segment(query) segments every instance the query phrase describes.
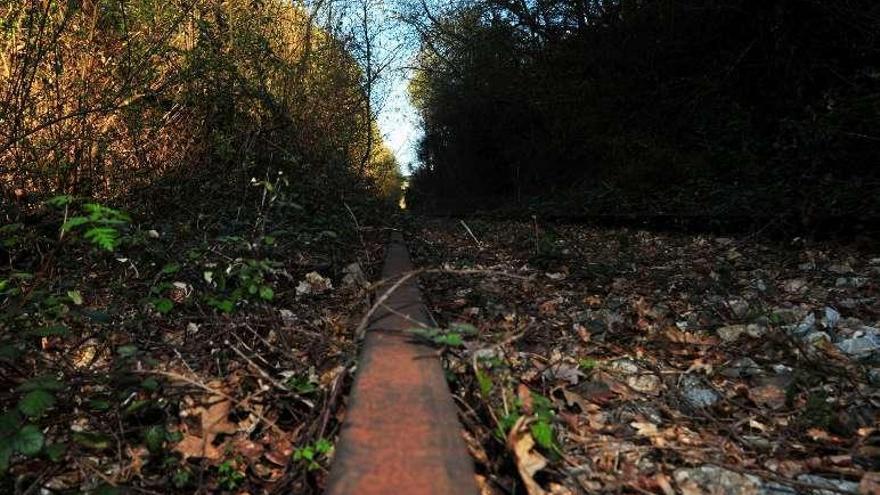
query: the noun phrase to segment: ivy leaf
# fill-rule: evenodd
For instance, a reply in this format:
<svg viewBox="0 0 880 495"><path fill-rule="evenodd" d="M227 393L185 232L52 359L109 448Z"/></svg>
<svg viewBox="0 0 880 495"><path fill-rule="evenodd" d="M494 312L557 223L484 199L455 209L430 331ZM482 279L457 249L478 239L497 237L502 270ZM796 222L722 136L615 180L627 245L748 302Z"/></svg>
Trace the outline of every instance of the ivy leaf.
<svg viewBox="0 0 880 495"><path fill-rule="evenodd" d="M55 377L51 375L40 375L42 376L35 377L25 382L17 388L18 391L25 392L42 389L48 391L58 391L64 389L64 384Z"/></svg>
<svg viewBox="0 0 880 495"><path fill-rule="evenodd" d="M0 346L0 360L4 360L10 362L14 362L22 353L21 348L16 345L12 344L4 344Z"/></svg>
<svg viewBox="0 0 880 495"><path fill-rule="evenodd" d="M69 297L74 304L78 306L83 304L83 298L81 294L78 290L72 290L67 292L68 297Z"/></svg>
<svg viewBox="0 0 880 495"><path fill-rule="evenodd" d="M155 454L161 452L166 438L166 431L164 427L159 425L155 425L147 429L144 433L144 441L147 448L150 452Z"/></svg>
<svg viewBox="0 0 880 495"><path fill-rule="evenodd" d="M473 325L468 323L462 322L454 322L449 325L449 331L464 335L474 335L478 334L478 329Z"/></svg>
<svg viewBox="0 0 880 495"><path fill-rule="evenodd" d="M43 389L38 389L30 392L21 399L18 404L18 409L27 416L33 418L37 418L43 415L47 409L51 408L55 403L55 397L50 393Z"/></svg>
<svg viewBox="0 0 880 495"><path fill-rule="evenodd" d="M235 304L233 301L226 299L221 300L213 298L208 300L208 304L216 308L224 313L231 313L234 309Z"/></svg>
<svg viewBox="0 0 880 495"><path fill-rule="evenodd" d="M137 351L137 347L134 345L124 345L117 348L117 353L120 357L125 358L131 357L135 355Z"/></svg>
<svg viewBox="0 0 880 495"><path fill-rule="evenodd" d="M272 288L267 286L262 286L259 290L259 294L261 298L265 300L270 301L274 298L274 292Z"/></svg>
<svg viewBox="0 0 880 495"><path fill-rule="evenodd" d="M530 426L531 433L538 445L548 450L553 450L554 444L553 432L550 424L544 421L537 421Z"/></svg>
<svg viewBox="0 0 880 495"><path fill-rule="evenodd" d="M18 413L13 410L10 410L0 415L0 443L5 437L9 437L12 435L18 430L20 421Z"/></svg>
<svg viewBox="0 0 880 495"><path fill-rule="evenodd" d="M435 337L435 343L439 345L444 345L450 347L458 347L463 345L463 339L461 335L456 333L451 333L447 334L443 334Z"/></svg>
<svg viewBox="0 0 880 495"><path fill-rule="evenodd" d="M95 311L89 310L87 311L83 311L83 314L93 321L97 323L108 323L111 319L110 315L105 312L101 311Z"/></svg>
<svg viewBox="0 0 880 495"><path fill-rule="evenodd" d="M156 391L159 387L159 383L154 377L149 377L141 382L141 387L149 391Z"/></svg>
<svg viewBox="0 0 880 495"><path fill-rule="evenodd" d="M485 373L478 369L476 369L476 376L479 386L481 395L484 397L488 397L488 395L491 391L493 386L493 380L489 374Z"/></svg>
<svg viewBox="0 0 880 495"><path fill-rule="evenodd" d="M173 274L179 271L181 266L177 263L169 263L162 268L161 273L164 274Z"/></svg>
<svg viewBox="0 0 880 495"><path fill-rule="evenodd" d="M89 449L98 451L108 449L112 443L110 437L101 433L89 432L74 432L72 437L75 442Z"/></svg>
<svg viewBox="0 0 880 495"><path fill-rule="evenodd" d="M325 455L329 454L333 447L332 443L326 439L322 438L315 443L315 448L317 452Z"/></svg>
<svg viewBox="0 0 880 495"><path fill-rule="evenodd" d="M88 401L88 406L92 409L98 411L106 411L110 409L112 405L109 401L100 399L92 399Z"/></svg>
<svg viewBox="0 0 880 495"><path fill-rule="evenodd" d="M68 336L70 333L68 328L63 326L51 326L32 330L28 332L29 335L41 337L49 337L56 336L61 337Z"/></svg>
<svg viewBox="0 0 880 495"><path fill-rule="evenodd" d="M50 461L54 462L58 462L62 460L67 450L67 445L63 443L58 443L47 446L45 449L45 452Z"/></svg>
<svg viewBox="0 0 880 495"><path fill-rule="evenodd" d="M44 436L37 425L26 425L17 433L13 439L13 449L26 456L33 456L39 453L44 444Z"/></svg>
<svg viewBox="0 0 880 495"><path fill-rule="evenodd" d="M153 305L157 312L164 315L168 313L172 310L174 306L173 302L169 299L165 298L161 298L153 301Z"/></svg>
<svg viewBox="0 0 880 495"><path fill-rule="evenodd" d="M12 443L5 440L0 440L0 477L8 471L10 463L10 459L13 453Z"/></svg>

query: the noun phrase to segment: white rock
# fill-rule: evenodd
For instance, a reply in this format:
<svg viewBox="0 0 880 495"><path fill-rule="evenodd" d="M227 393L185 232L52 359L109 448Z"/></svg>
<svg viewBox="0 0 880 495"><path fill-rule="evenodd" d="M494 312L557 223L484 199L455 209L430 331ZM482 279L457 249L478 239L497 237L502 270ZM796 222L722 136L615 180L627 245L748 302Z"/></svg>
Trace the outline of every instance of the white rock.
<svg viewBox="0 0 880 495"><path fill-rule="evenodd" d="M752 359L748 357L744 357L735 360L726 365L721 372L721 374L730 378L738 378L758 375L763 373L763 369Z"/></svg>
<svg viewBox="0 0 880 495"><path fill-rule="evenodd" d="M757 324L751 324L745 325L742 324L738 325L732 325L719 328L717 332L720 338L725 342L733 342L745 335L755 338L758 338L762 336L766 333L766 328Z"/></svg>
<svg viewBox="0 0 880 495"><path fill-rule="evenodd" d="M855 358L861 358L870 356L880 350L880 329L864 326L850 337L840 341L835 345L844 353Z"/></svg>
<svg viewBox="0 0 880 495"><path fill-rule="evenodd" d="M733 314L736 318L743 318L747 315L750 308L748 302L742 299L734 299L728 302L728 306Z"/></svg>
<svg viewBox="0 0 880 495"><path fill-rule="evenodd" d="M674 471L673 476L682 493L702 493L716 495L758 495L761 485L760 479L752 475L742 474L713 465L705 465L697 468L681 468Z"/></svg>
<svg viewBox="0 0 880 495"><path fill-rule="evenodd" d="M697 409L712 407L720 398L718 394L712 389L706 386L701 379L693 375L685 375L681 381L681 395L683 400L690 406Z"/></svg>
<svg viewBox="0 0 880 495"><path fill-rule="evenodd" d="M359 263L355 262L350 264L343 269L344 275L341 284L346 287L351 286L365 287L368 283L366 277Z"/></svg>
<svg viewBox="0 0 880 495"><path fill-rule="evenodd" d="M850 481L831 479L815 475L803 474L796 479L801 482L831 489L829 490L814 490L810 492L815 495L839 495L839 491L847 492L855 494L859 492L858 487L858 483Z"/></svg>
<svg viewBox="0 0 880 495"><path fill-rule="evenodd" d="M825 307L825 314L824 323L826 328L833 329L837 326L840 321L841 317L840 313L832 307Z"/></svg>
<svg viewBox="0 0 880 495"><path fill-rule="evenodd" d="M828 266L827 270L832 273L839 274L848 274L854 271L848 263L836 263Z"/></svg>
<svg viewBox="0 0 880 495"><path fill-rule="evenodd" d="M835 282L835 286L841 288L860 288L867 284L868 280L866 277L838 277Z"/></svg>
<svg viewBox="0 0 880 495"><path fill-rule="evenodd" d="M650 394L655 394L659 391L661 384L660 378L654 374L646 370L642 370L635 361L628 358L623 358L612 361L603 366L605 370L613 374L621 375L627 385L638 392Z"/></svg>
<svg viewBox="0 0 880 495"><path fill-rule="evenodd" d="M296 296L321 294L330 290L333 288L331 280L322 276L316 272L311 272L306 275L304 280L300 282L296 288Z"/></svg>

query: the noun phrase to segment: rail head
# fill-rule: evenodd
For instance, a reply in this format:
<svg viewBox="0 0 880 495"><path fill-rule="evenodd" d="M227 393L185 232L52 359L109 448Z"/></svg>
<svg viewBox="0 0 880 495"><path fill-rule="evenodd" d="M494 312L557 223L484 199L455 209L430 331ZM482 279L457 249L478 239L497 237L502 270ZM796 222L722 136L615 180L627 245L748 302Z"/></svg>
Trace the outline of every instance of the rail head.
<svg viewBox="0 0 880 495"><path fill-rule="evenodd" d="M416 278L412 277L400 285L374 314L366 332L354 384L331 471L327 491L328 495L369 494L462 494L477 494L473 463L464 444L455 406L436 350L412 340L409 330L418 322L430 326L434 323L423 303ZM394 233L388 246L382 277L387 281L414 270L400 233Z"/></svg>

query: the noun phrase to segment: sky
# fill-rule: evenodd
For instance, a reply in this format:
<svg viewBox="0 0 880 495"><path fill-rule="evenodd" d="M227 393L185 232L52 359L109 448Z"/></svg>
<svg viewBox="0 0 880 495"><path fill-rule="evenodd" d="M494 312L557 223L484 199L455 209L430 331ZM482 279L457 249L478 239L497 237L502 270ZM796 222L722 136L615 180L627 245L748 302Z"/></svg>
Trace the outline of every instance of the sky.
<svg viewBox="0 0 880 495"><path fill-rule="evenodd" d="M382 72L375 91L374 107L377 111L376 118L385 143L396 156L402 173L409 176L409 166L417 163L416 147L421 134L418 116L408 97L407 91L409 75L406 67L411 64L416 52L416 46L409 30L395 18L394 9L406 5L407 0L358 0L370 2L370 27L376 37L373 44L374 58L382 66L387 59L393 60ZM362 17L358 2L347 3L343 0L343 11L342 22L350 32L359 34ZM430 4L435 0L427 0Z"/></svg>
<svg viewBox="0 0 880 495"><path fill-rule="evenodd" d="M418 117L407 95L408 78L405 70L397 70L389 74L387 83L388 97L378 115L378 123L387 144L396 156L402 172L408 176L410 164L415 165L417 160L415 149L421 134Z"/></svg>
<svg viewBox="0 0 880 495"><path fill-rule="evenodd" d="M367 0L373 2L374 10L371 17L378 36L375 45L377 60L391 57L393 61L383 74L380 83L380 105L377 117L377 121L386 143L396 156L401 170L405 175L409 175L409 166L417 163L416 146L421 136L421 130L418 116L408 97L409 67L416 54L416 46L411 33L397 20L392 12L395 8L399 8L405 3L398 0Z"/></svg>

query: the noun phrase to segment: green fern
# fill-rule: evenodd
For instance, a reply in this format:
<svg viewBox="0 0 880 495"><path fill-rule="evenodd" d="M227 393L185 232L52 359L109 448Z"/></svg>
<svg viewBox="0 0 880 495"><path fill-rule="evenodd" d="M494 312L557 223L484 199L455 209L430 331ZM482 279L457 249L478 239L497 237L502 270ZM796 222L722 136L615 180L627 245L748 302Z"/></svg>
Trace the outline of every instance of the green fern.
<svg viewBox="0 0 880 495"><path fill-rule="evenodd" d="M127 213L96 203L84 203L81 208L84 215L73 216L66 219L61 228L62 233L75 231L81 227L84 231L83 237L94 245L108 251L113 251L119 245L121 238L118 228L128 224L131 220ZM47 203L52 206L68 206L73 200L68 196L54 198Z"/></svg>
<svg viewBox="0 0 880 495"><path fill-rule="evenodd" d="M84 237L89 240L94 244L108 251L113 251L119 243L119 234L116 229L109 227L93 227L85 232Z"/></svg>

